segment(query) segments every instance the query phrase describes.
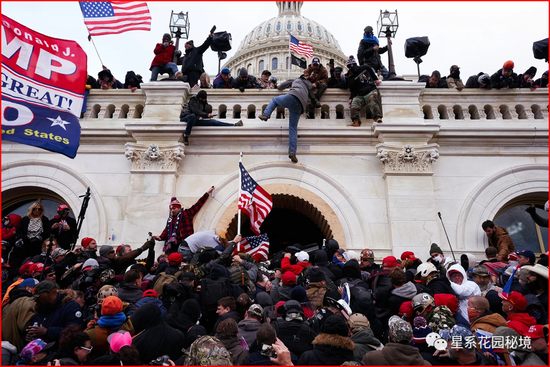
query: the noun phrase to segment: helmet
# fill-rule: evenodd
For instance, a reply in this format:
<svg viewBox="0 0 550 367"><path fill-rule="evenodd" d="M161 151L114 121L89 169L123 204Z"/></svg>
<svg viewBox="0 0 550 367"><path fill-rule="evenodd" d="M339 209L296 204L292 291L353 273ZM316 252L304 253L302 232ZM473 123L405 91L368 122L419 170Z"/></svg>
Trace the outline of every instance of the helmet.
<svg viewBox="0 0 550 367"><path fill-rule="evenodd" d="M423 312L429 307L435 307L435 301L433 297L429 294L427 293L420 293L413 297L413 298L411 303L412 307L415 312Z"/></svg>
<svg viewBox="0 0 550 367"><path fill-rule="evenodd" d="M437 268L430 262L424 262L417 267L417 274L420 274L421 277L426 277L433 272L437 272Z"/></svg>
<svg viewBox="0 0 550 367"><path fill-rule="evenodd" d="M325 243L326 249L330 250L334 250L335 251L339 249L339 245L337 241L333 239L327 239Z"/></svg>
<svg viewBox="0 0 550 367"><path fill-rule="evenodd" d="M370 249L365 249L361 251L361 259L363 260L370 259L374 259L374 254L372 250Z"/></svg>
<svg viewBox="0 0 550 367"><path fill-rule="evenodd" d="M299 301L293 300L287 301L277 309L277 312L281 314L286 321L296 320L303 321L304 319L304 311Z"/></svg>

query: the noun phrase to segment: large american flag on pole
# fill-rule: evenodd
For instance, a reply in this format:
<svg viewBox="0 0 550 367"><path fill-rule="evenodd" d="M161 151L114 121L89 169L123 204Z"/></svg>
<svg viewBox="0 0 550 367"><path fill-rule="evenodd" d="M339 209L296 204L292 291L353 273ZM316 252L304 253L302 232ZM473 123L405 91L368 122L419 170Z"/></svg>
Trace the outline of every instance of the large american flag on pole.
<svg viewBox="0 0 550 367"><path fill-rule="evenodd" d="M256 235L260 235L260 227L272 208L273 200L270 194L268 193L252 179L240 161L239 166L241 173L241 186L240 195L238 203L238 209L246 211L250 219L251 229Z"/></svg>
<svg viewBox="0 0 550 367"><path fill-rule="evenodd" d="M290 40L289 47L290 45L290 50L293 51L299 55L302 55L310 59L313 55L313 46L302 42L299 42L295 37L290 34Z"/></svg>
<svg viewBox="0 0 550 367"><path fill-rule="evenodd" d="M90 36L97 36L111 34L117 34L129 31L140 30L150 31L151 25L151 17L146 2L140 1L80 1L80 6L84 17L84 21L89 31Z"/></svg>
<svg viewBox="0 0 550 367"><path fill-rule="evenodd" d="M259 236L246 237L240 241L240 251L235 250L233 254L237 254L238 252L244 252L251 255L257 262L264 261L268 259L269 249L269 240L267 234L264 233Z"/></svg>

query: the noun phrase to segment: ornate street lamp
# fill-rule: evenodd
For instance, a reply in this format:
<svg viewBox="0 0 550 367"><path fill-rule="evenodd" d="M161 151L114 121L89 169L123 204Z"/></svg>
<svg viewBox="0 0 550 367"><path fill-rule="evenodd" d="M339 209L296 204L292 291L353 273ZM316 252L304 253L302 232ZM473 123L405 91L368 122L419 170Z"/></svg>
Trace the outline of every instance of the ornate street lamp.
<svg viewBox="0 0 550 367"><path fill-rule="evenodd" d="M381 9L379 19L377 22L378 37L384 36L387 38L388 56L389 71L388 80L403 80L399 78L396 78L395 67L393 59L393 55L391 42L391 38L395 37L399 25L398 20L397 10L394 12L390 12L386 9L383 13Z"/></svg>
<svg viewBox="0 0 550 367"><path fill-rule="evenodd" d="M175 49L179 51L179 42L180 38L188 39L190 26L188 16L188 12L184 13L183 12L175 13L172 11L169 25L170 31L172 38L176 38ZM177 57L174 54L174 58L173 62L176 62Z"/></svg>

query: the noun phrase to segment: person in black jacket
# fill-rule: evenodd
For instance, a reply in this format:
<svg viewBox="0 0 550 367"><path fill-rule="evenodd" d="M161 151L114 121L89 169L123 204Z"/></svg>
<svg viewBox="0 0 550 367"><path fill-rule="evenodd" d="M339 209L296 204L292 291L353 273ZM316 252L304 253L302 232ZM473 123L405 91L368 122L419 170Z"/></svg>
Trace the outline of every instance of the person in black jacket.
<svg viewBox="0 0 550 367"><path fill-rule="evenodd" d="M347 89L348 87L346 83L345 77L343 73L343 69L340 67L334 67L330 69L330 78L329 78L327 87L330 88L334 88ZM332 65L333 67L333 64L329 64Z"/></svg>
<svg viewBox="0 0 550 367"><path fill-rule="evenodd" d="M215 33L211 32L208 37L202 45L198 47L194 47L194 43L191 39L185 43L185 54L181 60L182 68L181 72L183 76L187 76L187 81L191 87L197 84L199 80L201 75L204 71L203 66L203 61L202 57L204 53L208 48L211 44Z"/></svg>
<svg viewBox="0 0 550 367"><path fill-rule="evenodd" d="M76 220L69 216L70 211L67 205L63 204L57 207L57 211L58 215L51 219L49 223L51 228L51 232L55 237L60 247L68 250L73 242L74 236L76 229Z"/></svg>
<svg viewBox="0 0 550 367"><path fill-rule="evenodd" d="M128 71L125 77L125 81L124 86L123 84L124 89L131 89L133 93L136 89L140 89L140 85L143 81L140 75L136 75L134 71Z"/></svg>
<svg viewBox="0 0 550 367"><path fill-rule="evenodd" d="M272 323L272 325L276 332L277 337L287 346L289 350L299 358L303 353L313 348L312 342L316 338L317 334L309 325L305 323L305 318L302 306L298 301L290 300L283 305L278 307L277 312L282 315L282 319L278 319Z"/></svg>
<svg viewBox="0 0 550 367"><path fill-rule="evenodd" d="M481 72L479 74L473 75L469 77L466 83L465 88L478 88L491 89L492 87L489 74L488 74Z"/></svg>
<svg viewBox="0 0 550 367"><path fill-rule="evenodd" d="M132 345L138 348L140 356L140 360L142 364L148 364L154 359L163 355L169 355L171 360L176 360L182 355L181 350L185 342L185 335L179 330L175 329L166 323L162 318L160 309L155 303L147 303L137 309L130 319L134 327L135 335L132 341Z"/></svg>
<svg viewBox="0 0 550 367"><path fill-rule="evenodd" d="M389 74L387 69L382 63L380 55L384 53L388 50L387 46L380 48L379 46L379 42L376 36L373 35L373 29L371 26L367 26L364 30L364 34L363 38L360 42L357 54L358 60L360 66L367 65L374 69L376 74L379 70L386 81ZM389 40L389 41L391 45L391 40Z"/></svg>
<svg viewBox="0 0 550 367"><path fill-rule="evenodd" d="M180 121L187 123L185 131L183 135L183 141L185 145L189 145L189 140L188 138L191 133L193 126L243 126L242 120L239 120L236 124L226 123L212 119L213 115L207 112L208 103L207 102L207 91L201 90L188 101L184 106L180 114Z"/></svg>
<svg viewBox="0 0 550 367"><path fill-rule="evenodd" d="M503 67L491 76L491 83L493 87L497 89L506 88L519 88L519 79L516 73L513 72L514 62L509 60L504 63Z"/></svg>
<svg viewBox="0 0 550 367"><path fill-rule="evenodd" d="M247 70L243 66L238 73L238 77L233 80L233 89L239 89L242 93L246 89L252 89L257 88L261 89L261 85L257 81L256 77L249 75Z"/></svg>
<svg viewBox="0 0 550 367"><path fill-rule="evenodd" d="M531 90L535 90L535 83L534 78L536 74L537 70L537 68L533 66L532 65L529 69L522 74L518 75L519 83L519 88L530 88Z"/></svg>
<svg viewBox="0 0 550 367"><path fill-rule="evenodd" d="M15 238L16 238L14 253L16 260L14 263L18 268L21 264L23 259L37 255L41 253L41 247L44 240L49 237L51 227L50 227L48 218L44 216L44 207L39 200L30 206L26 215L22 217L19 225L16 230Z"/></svg>
<svg viewBox="0 0 550 367"><path fill-rule="evenodd" d="M374 121L378 123L382 123L382 108L380 95L376 87L381 84L372 68L369 65L357 66L354 56L350 56L347 62L348 72L346 75L346 80L350 93L349 105L350 104L352 124L347 126L357 127L361 126L361 121L359 117L360 110L366 106L367 114L371 114Z"/></svg>
<svg viewBox="0 0 550 367"><path fill-rule="evenodd" d="M418 80L419 83L425 83L425 88L448 88L447 84L446 77L441 77L441 75L439 71L438 70L434 70L430 76L425 75L421 75Z"/></svg>

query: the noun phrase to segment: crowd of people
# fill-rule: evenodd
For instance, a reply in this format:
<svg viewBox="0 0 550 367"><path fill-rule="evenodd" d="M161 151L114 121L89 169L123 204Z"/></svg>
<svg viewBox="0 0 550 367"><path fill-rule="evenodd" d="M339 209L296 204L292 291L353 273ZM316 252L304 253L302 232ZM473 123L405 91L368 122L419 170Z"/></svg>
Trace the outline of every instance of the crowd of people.
<svg viewBox="0 0 550 367"><path fill-rule="evenodd" d="M40 202L33 203L24 218L11 213L2 220L2 364L33 365L365 365L548 365L548 251L537 258L531 250L516 249L507 230L488 220L480 225L489 240L483 260L467 252L452 257L433 242L429 248L430 257L424 262L409 250L397 257L387 256L378 264L374 252L367 248L359 252L341 248L335 239L327 239L322 246L295 244L273 254L266 260L240 250L241 235L229 240L216 235L215 231L193 232L193 219L212 194L212 187L192 206L185 209L174 196L170 201L170 214L161 235L151 235L141 247L101 245L91 237L82 238L74 247L74 224L63 205L58 207L58 215L50 221L43 215L44 207ZM549 226L532 208L527 210L539 225ZM155 241L164 241L163 253L155 254Z"/></svg>

